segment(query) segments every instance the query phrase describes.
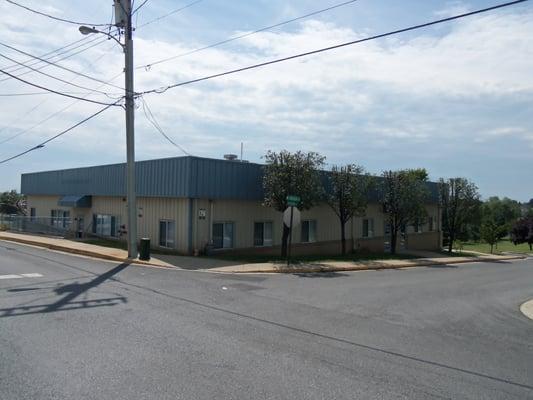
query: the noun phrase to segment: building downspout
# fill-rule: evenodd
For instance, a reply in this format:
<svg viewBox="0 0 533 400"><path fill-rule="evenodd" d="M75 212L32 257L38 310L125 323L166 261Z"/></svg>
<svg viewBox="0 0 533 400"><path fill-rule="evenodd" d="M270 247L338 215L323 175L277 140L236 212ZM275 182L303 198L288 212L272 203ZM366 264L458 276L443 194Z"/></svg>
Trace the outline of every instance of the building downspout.
<svg viewBox="0 0 533 400"><path fill-rule="evenodd" d="M208 223L208 243L211 244L213 243L212 232L212 227L214 218L213 217L214 204L213 200L209 200L209 204Z"/></svg>

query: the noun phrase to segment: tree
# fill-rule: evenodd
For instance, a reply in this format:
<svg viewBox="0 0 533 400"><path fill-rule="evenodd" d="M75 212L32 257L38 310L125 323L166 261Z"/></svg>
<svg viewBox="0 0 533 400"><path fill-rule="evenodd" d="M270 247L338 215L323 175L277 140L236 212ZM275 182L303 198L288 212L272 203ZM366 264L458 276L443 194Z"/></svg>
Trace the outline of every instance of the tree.
<svg viewBox="0 0 533 400"><path fill-rule="evenodd" d="M481 237L484 241L490 245L490 249L491 255L493 252L493 248L496 243L507 233L507 231L504 225L500 225L493 219L486 219L481 226Z"/></svg>
<svg viewBox="0 0 533 400"><path fill-rule="evenodd" d="M512 225L521 215L521 208L519 203L506 197L502 199L496 197L491 197L482 205L482 215L484 219L491 218L497 225L506 227L507 231L509 231Z"/></svg>
<svg viewBox="0 0 533 400"><path fill-rule="evenodd" d="M339 219L341 231L341 249L343 256L346 252L345 225L352 217L364 214L367 206L367 198L371 183L371 179L369 175L365 173L364 168L354 164L349 164L344 166L333 166L328 177L328 181L329 185L326 196L326 200Z"/></svg>
<svg viewBox="0 0 533 400"><path fill-rule="evenodd" d="M439 199L442 210L444 234L447 240L448 250L451 254L453 247L454 241L460 237L467 229L468 223L473 222L479 208L479 194L476 185L464 178L452 178L447 180L439 179Z"/></svg>
<svg viewBox="0 0 533 400"><path fill-rule="evenodd" d="M533 250L533 216L531 217L525 217L515 222L515 223L511 230L511 241L516 245L523 243L528 243L530 250Z"/></svg>
<svg viewBox="0 0 533 400"><path fill-rule="evenodd" d="M15 190L10 190L12 191L7 191L0 194L0 214L19 214L24 215L26 207L25 202L25 196L19 193Z"/></svg>
<svg viewBox="0 0 533 400"><path fill-rule="evenodd" d="M323 167L326 158L314 152L305 153L300 151L293 153L283 150L278 153L270 151L265 155L266 164L264 167L263 186L264 190L264 205L269 206L280 212L284 212L288 206L287 201L287 195L295 195L300 197L299 209L305 210L310 208L317 204L323 197L323 188L320 171ZM285 257L287 253L287 245L289 234L289 228L283 225L281 256Z"/></svg>
<svg viewBox="0 0 533 400"><path fill-rule="evenodd" d="M403 228L409 225L417 223L424 219L426 215L425 204L429 194L426 184L428 177L426 169L407 169L409 170L389 171L384 171L382 175L382 179L380 191L381 202L387 223L389 224L390 232L391 253L395 255L398 232Z"/></svg>

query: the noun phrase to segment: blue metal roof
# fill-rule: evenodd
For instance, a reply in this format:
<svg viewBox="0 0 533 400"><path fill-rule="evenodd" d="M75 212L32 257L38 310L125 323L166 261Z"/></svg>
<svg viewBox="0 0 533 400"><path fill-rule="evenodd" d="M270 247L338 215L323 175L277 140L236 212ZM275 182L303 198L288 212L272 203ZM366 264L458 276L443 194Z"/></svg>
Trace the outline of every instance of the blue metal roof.
<svg viewBox="0 0 533 400"><path fill-rule="evenodd" d="M263 198L262 181L262 165L235 161L187 156L136 162L136 190L139 197L169 197L255 200ZM23 174L21 178L21 192L27 195L61 195L126 196L126 164L114 164L108 165L52 171Z"/></svg>
<svg viewBox="0 0 533 400"><path fill-rule="evenodd" d="M137 196L146 197L165 197L252 200L263 200L264 196L262 185L263 168L261 164L188 156L136 162L136 186ZM21 178L21 193L28 195L126 196L126 164L113 164L108 165L23 174ZM436 202L438 198L437 184L429 182L430 202ZM371 201L378 201L376 192L369 195Z"/></svg>

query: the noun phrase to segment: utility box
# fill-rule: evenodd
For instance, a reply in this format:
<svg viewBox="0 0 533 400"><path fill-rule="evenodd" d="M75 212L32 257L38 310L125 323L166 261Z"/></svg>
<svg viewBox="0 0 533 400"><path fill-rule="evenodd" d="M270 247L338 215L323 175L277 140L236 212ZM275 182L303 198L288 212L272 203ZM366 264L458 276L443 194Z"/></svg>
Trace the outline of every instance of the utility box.
<svg viewBox="0 0 533 400"><path fill-rule="evenodd" d="M140 240L139 253L139 260L145 261L149 261L150 259L150 239L148 238L143 238Z"/></svg>

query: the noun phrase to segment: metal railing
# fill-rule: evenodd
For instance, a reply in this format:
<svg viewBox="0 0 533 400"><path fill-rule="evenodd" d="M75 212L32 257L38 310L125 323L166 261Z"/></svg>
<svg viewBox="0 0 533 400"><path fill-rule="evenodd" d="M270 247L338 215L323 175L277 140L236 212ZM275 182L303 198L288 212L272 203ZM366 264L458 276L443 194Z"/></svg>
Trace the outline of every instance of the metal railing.
<svg viewBox="0 0 533 400"><path fill-rule="evenodd" d="M73 236L74 232L71 230L72 222L72 218L46 217L11 215L6 215L0 214L0 228L12 231L19 232L35 233L47 235L60 236Z"/></svg>

